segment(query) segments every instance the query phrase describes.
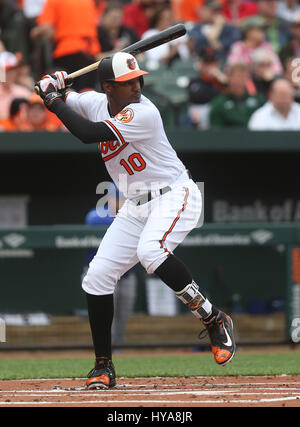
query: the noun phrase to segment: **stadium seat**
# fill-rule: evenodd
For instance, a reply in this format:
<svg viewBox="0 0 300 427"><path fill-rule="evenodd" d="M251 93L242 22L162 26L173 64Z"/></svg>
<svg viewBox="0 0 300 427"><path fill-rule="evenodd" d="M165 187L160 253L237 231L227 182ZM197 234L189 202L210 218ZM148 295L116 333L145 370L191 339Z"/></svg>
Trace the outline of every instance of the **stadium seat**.
<svg viewBox="0 0 300 427"><path fill-rule="evenodd" d="M158 61L148 60L139 61L141 70L142 68L150 73L144 78L145 84L143 93L151 100L155 102L160 111L166 126L174 126L179 125L181 115L186 111L188 100L187 88L191 79L197 75L197 72L194 61L188 60L187 61L179 60L174 61L170 67Z"/></svg>

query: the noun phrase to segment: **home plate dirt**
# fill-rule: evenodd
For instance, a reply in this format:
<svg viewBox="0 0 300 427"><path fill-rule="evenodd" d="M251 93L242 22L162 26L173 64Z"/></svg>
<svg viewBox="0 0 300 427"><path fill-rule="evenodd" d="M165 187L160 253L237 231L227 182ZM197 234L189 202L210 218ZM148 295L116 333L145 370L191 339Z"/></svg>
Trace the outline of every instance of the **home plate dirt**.
<svg viewBox="0 0 300 427"><path fill-rule="evenodd" d="M84 388L84 379L30 380L20 380L0 381L0 406L82 406L114 407L182 407L221 406L293 406L300 407L300 376L263 376L261 377L226 377L156 378L118 378L118 384L115 388L105 391L89 391Z"/></svg>

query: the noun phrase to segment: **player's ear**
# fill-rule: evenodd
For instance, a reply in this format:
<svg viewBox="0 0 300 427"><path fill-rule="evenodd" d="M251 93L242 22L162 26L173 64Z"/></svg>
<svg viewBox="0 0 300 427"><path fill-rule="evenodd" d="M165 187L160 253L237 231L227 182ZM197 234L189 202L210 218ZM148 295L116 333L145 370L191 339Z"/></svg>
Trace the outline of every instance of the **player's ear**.
<svg viewBox="0 0 300 427"><path fill-rule="evenodd" d="M102 89L106 94L110 94L112 89L112 86L110 82L102 82L101 85Z"/></svg>

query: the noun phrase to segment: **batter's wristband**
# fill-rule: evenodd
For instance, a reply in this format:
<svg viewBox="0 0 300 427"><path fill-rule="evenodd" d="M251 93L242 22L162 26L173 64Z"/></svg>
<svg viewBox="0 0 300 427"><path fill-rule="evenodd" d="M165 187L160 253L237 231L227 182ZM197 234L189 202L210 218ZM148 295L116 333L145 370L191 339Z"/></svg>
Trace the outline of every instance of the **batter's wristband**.
<svg viewBox="0 0 300 427"><path fill-rule="evenodd" d="M62 100L65 102L68 95L72 92L74 92L68 88L66 88L64 89L59 90L59 94L60 92L62 96Z"/></svg>
<svg viewBox="0 0 300 427"><path fill-rule="evenodd" d="M62 98L62 94L58 92L50 92L50 93L46 95L44 99L44 103L48 110L55 112L56 108L55 107L58 102L59 101L63 101Z"/></svg>

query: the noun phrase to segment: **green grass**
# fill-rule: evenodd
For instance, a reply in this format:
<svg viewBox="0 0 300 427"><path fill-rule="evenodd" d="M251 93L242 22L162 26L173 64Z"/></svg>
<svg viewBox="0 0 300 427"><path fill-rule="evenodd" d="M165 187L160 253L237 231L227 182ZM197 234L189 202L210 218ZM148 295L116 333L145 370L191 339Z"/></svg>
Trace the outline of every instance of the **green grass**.
<svg viewBox="0 0 300 427"><path fill-rule="evenodd" d="M249 375L253 376L262 375L279 375L283 374L292 375L300 375L300 352L293 353L244 354L237 354L231 363L224 367L217 366L214 362L212 356L207 354L160 356L116 356L113 358L117 372L118 377L131 377L174 376L188 377L193 376L222 376ZM43 378L74 378L86 377L88 371L92 368L93 362L91 358L74 358L70 359L66 358L37 358L33 359L0 359L0 379L23 379L30 378L34 379Z"/></svg>

